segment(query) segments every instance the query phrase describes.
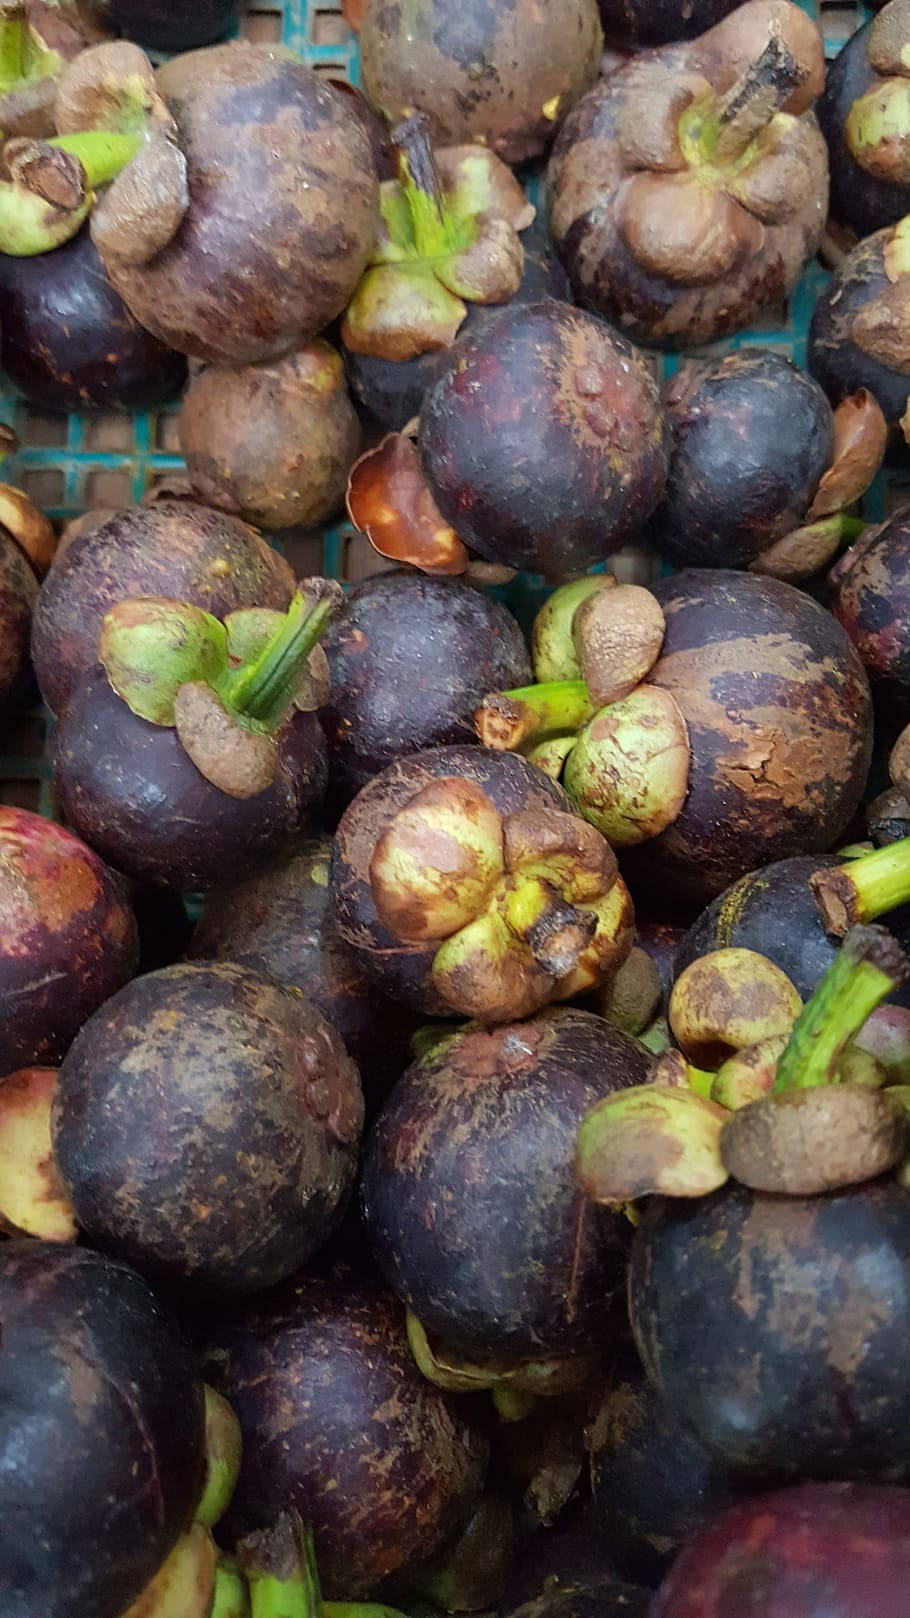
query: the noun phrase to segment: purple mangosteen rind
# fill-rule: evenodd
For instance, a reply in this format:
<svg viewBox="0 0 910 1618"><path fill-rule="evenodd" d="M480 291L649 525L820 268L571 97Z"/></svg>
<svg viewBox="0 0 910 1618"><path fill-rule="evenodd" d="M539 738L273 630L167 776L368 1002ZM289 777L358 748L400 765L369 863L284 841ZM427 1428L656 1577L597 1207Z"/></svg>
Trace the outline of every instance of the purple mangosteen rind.
<svg viewBox="0 0 910 1618"><path fill-rule="evenodd" d="M600 14L607 44L638 50L655 47L682 40L693 39L712 27L739 4L741 0L694 0L683 8L670 0L599 0Z"/></svg>
<svg viewBox="0 0 910 1618"><path fill-rule="evenodd" d="M817 117L830 152L830 213L833 220L864 238L894 223L910 210L910 186L877 178L858 163L845 136L846 121L854 103L882 83L881 77L872 67L868 59L869 37L874 20L870 19L853 33L827 68L825 87L816 107Z"/></svg>
<svg viewBox="0 0 910 1618"><path fill-rule="evenodd" d="M907 632L907 613L910 609L910 520L900 511L856 547L856 553L839 572L830 594L830 608L835 618L849 636L868 672L880 719L886 732L905 723L910 716L910 636Z"/></svg>
<svg viewBox="0 0 910 1618"><path fill-rule="evenodd" d="M910 370L884 363L864 349L853 334L856 317L894 287L885 267L885 251L893 235L890 227L867 237L851 250L817 300L809 327L808 368L835 406L860 388L867 388L879 404L890 427L896 427L906 409L910 388Z"/></svg>

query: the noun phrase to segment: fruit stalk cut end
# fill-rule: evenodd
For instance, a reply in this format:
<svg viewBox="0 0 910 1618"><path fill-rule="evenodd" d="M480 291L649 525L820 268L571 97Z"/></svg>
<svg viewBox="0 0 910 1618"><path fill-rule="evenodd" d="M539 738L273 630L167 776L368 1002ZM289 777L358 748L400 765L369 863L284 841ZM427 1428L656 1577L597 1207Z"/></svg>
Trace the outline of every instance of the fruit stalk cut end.
<svg viewBox="0 0 910 1618"><path fill-rule="evenodd" d="M852 926L871 922L910 899L910 836L839 866L820 870L809 877L810 885L827 931L842 938ZM894 783L903 789L899 780Z"/></svg>

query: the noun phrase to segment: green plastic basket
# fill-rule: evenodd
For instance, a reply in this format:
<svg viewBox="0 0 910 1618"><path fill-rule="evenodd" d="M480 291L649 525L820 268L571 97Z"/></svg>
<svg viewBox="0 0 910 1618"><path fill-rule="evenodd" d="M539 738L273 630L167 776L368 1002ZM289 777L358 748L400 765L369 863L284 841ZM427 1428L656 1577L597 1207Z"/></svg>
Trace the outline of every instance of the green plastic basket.
<svg viewBox="0 0 910 1618"><path fill-rule="evenodd" d="M24 488L53 518L68 518L93 507L125 505L138 500L182 468L176 437L176 406L155 415L121 416L86 414L54 417L33 410L0 378L0 419L16 427L22 447L4 468L4 477ZM321 74L357 83L359 68L357 42L341 15L340 0L284 0L284 4L251 0L242 28L243 35L262 42L284 41ZM46 756L48 718L39 707L0 716L0 801L52 812ZM299 574L319 572L350 582L374 570L367 542L343 522L314 535L279 540ZM743 332L710 352L759 344L773 346L804 365L808 323L826 272L817 263L809 266L788 304L766 324ZM800 0L821 25L830 58L869 13L857 0L829 5ZM910 499L910 483L895 472L876 482L864 501L863 514L875 522ZM539 602L542 581L527 575L508 588L506 597L520 619L527 621ZM654 355L657 373L668 375L680 363L678 357Z"/></svg>

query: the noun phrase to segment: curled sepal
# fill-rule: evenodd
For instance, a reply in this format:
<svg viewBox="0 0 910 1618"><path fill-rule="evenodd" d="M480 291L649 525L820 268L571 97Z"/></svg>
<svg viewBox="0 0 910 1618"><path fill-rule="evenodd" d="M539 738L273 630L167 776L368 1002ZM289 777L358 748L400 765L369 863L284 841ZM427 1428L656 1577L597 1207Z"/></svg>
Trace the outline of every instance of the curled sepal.
<svg viewBox="0 0 910 1618"><path fill-rule="evenodd" d="M542 684L582 680L582 669L574 634L575 616L587 600L600 591L617 588L617 580L612 574L594 574L555 588L536 614L532 628L531 645L532 662L536 681Z"/></svg>
<svg viewBox="0 0 910 1618"><path fill-rule="evenodd" d="M462 778L444 778L428 784L399 811L377 841L370 864L371 890L379 917L393 935L409 943L445 939L479 915L503 871L503 822L496 808L477 785Z"/></svg>
<svg viewBox="0 0 910 1618"><path fill-rule="evenodd" d="M616 858L608 843L596 829L572 814L551 808L537 808L514 813L506 818L504 825L505 864L511 873L520 873L526 879L541 879L557 887L565 900L579 904L593 902L609 891L616 879L618 870Z"/></svg>
<svg viewBox="0 0 910 1618"><path fill-rule="evenodd" d="M688 728L680 708L667 690L644 684L623 699L600 711L580 732L575 746L568 756L564 772L565 787L585 819L596 825L613 846L631 846L656 836L676 820L687 794L690 751Z"/></svg>
<svg viewBox="0 0 910 1618"><path fill-rule="evenodd" d="M194 1524L178 1541L154 1578L122 1616L122 1618L210 1618L215 1590L216 1550L208 1529L201 1524Z"/></svg>
<svg viewBox="0 0 910 1618"><path fill-rule="evenodd" d="M797 583L812 576L826 566L837 554L841 547L857 538L866 526L861 520L848 517L841 511L832 516L826 517L792 530L774 542L749 564L749 571L789 582Z"/></svg>
<svg viewBox="0 0 910 1618"><path fill-rule="evenodd" d="M888 426L880 405L868 389L863 388L841 401L834 412L834 445L831 465L822 478L807 516L810 521L832 515L860 498L865 493L879 469L886 449Z"/></svg>
<svg viewBox="0 0 910 1618"><path fill-rule="evenodd" d="M891 0L876 16L869 29L866 45L869 64L876 72L883 75L910 74L910 0Z"/></svg>
<svg viewBox="0 0 910 1618"><path fill-rule="evenodd" d="M465 302L429 270L419 265L408 265L406 274L398 264L383 263L366 271L346 311L342 327L342 339L348 350L397 362L405 361L419 354L445 349L452 344L467 314Z"/></svg>
<svg viewBox="0 0 910 1618"><path fill-rule="evenodd" d="M223 623L196 606L148 596L118 603L104 616L99 640L98 655L112 688L137 716L157 725L175 725L175 700L180 687L188 681L215 679L228 668L228 635Z"/></svg>
<svg viewBox="0 0 910 1618"><path fill-rule="evenodd" d="M434 957L431 970L434 987L451 1010L462 1016L486 1023L518 1021L538 1010L552 998L555 980L552 974L536 962L529 948L518 938L498 912L488 911L463 927L444 942Z"/></svg>
<svg viewBox="0 0 910 1618"><path fill-rule="evenodd" d="M861 306L853 320L850 335L857 346L879 363L899 371L910 371L910 275L902 270L893 283L881 289L875 296Z"/></svg>
<svg viewBox="0 0 910 1618"><path fill-rule="evenodd" d="M205 1446L206 1468L202 1491L194 1515L195 1521L211 1529L221 1519L231 1501L239 1474L242 1450L242 1436L239 1422L232 1408L226 1399L206 1383L205 1388Z"/></svg>
<svg viewBox="0 0 910 1618"><path fill-rule="evenodd" d="M457 145L440 149L436 154L436 162L446 202L456 217L462 219L497 217L508 223L512 230L520 233L529 227L534 220L536 210L509 167L487 148L477 145Z"/></svg>
<svg viewBox="0 0 910 1618"><path fill-rule="evenodd" d="M638 172L623 182L617 197L616 216L619 233L633 257L650 273L659 275L681 285L709 284L734 271L758 251L763 239L763 225L723 190L705 186L693 174L671 175Z"/></svg>
<svg viewBox="0 0 910 1618"><path fill-rule="evenodd" d="M23 491L9 484L0 483L0 525L13 539L38 575L42 577L50 566L56 550L57 540L53 526L49 520Z"/></svg>
<svg viewBox="0 0 910 1618"><path fill-rule="evenodd" d="M525 757L552 780L557 782L561 780L566 760L576 741L576 736L573 732L550 737L531 746L525 752Z"/></svg>
<svg viewBox="0 0 910 1618"><path fill-rule="evenodd" d="M853 1084L828 1084L759 1098L731 1115L722 1131L721 1148L724 1164L733 1177L755 1190L780 1195L813 1196L876 1178L901 1161L907 1149L908 1117L888 1092Z"/></svg>
<svg viewBox="0 0 910 1618"><path fill-rule="evenodd" d="M780 112L773 120L756 158L731 181L731 192L746 210L765 224L777 224L803 212L817 185L814 163L805 143L805 126L802 120Z"/></svg>
<svg viewBox="0 0 910 1618"><path fill-rule="evenodd" d="M623 158L629 167L664 172L680 172L688 166L680 144L680 120L694 102L709 103L712 98L711 85L698 73L667 72L663 63L649 67L642 66L623 100L619 113L617 132Z"/></svg>
<svg viewBox="0 0 910 1618"><path fill-rule="evenodd" d="M347 493L347 511L355 527L365 534L376 551L384 557L411 565L429 574L457 575L465 572L470 554L453 528L442 517L425 478L416 446L406 434L388 434L376 448L368 451L356 461L350 474Z"/></svg>
<svg viewBox="0 0 910 1618"><path fill-rule="evenodd" d="M633 946L625 962L601 988L597 1001L597 1009L600 1016L622 1032L635 1036L640 1035L658 1014L662 995L662 987L659 969L650 955L638 946Z"/></svg>
<svg viewBox="0 0 910 1618"><path fill-rule="evenodd" d="M243 800L264 791L274 782L277 766L277 746L273 736L250 727L228 709L212 686L201 682L189 682L181 685L174 698L174 719L178 737L185 751L201 774L214 786L229 796Z"/></svg>
<svg viewBox="0 0 910 1618"><path fill-rule="evenodd" d="M435 1336L431 1336L417 1317L408 1309L406 1317L406 1329L411 1352L420 1371L430 1382L448 1392L480 1392L508 1386L520 1393L546 1397L563 1395L579 1391L586 1386L597 1361L596 1356L576 1353L569 1356L518 1362L491 1357L482 1361L465 1359Z"/></svg>
<svg viewBox="0 0 910 1618"><path fill-rule="evenodd" d="M105 42L83 51L67 66L58 83L53 116L59 134L93 130L106 130L118 133L145 135L150 126L156 125L172 131L174 126L166 104L157 89L154 68L145 53L137 45L121 40Z"/></svg>
<svg viewBox="0 0 910 1618"><path fill-rule="evenodd" d="M592 593L576 610L571 627L578 657L593 707L599 709L626 696L645 679L660 655L666 628L663 610L653 593L638 585L620 585L613 589Z"/></svg>
<svg viewBox="0 0 910 1618"><path fill-rule="evenodd" d="M576 1176L585 1194L599 1204L620 1205L650 1194L684 1197L702 1197L720 1188L729 1177L720 1154L721 1133L729 1115L724 1108L684 1087L647 1084L608 1095L585 1116L579 1130L576 1163Z"/></svg>

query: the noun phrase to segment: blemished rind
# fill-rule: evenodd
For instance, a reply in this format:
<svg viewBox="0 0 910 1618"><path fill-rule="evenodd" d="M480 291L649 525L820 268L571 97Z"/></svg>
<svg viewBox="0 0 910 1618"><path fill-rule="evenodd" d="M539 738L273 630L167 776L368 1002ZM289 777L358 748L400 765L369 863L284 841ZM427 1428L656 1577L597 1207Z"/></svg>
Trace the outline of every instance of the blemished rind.
<svg viewBox="0 0 910 1618"><path fill-rule="evenodd" d="M362 789L341 817L334 843L330 884L332 908L338 930L369 978L388 996L435 1017L453 1015L432 985L430 973L437 946L408 945L393 936L380 922L373 899L369 874L375 845L395 813L430 781L451 777L461 777L480 786L503 816L530 808L571 809L564 791L519 755L477 747L449 746L430 749L394 762Z"/></svg>
<svg viewBox="0 0 910 1618"><path fill-rule="evenodd" d="M384 1277L429 1332L468 1357L504 1356L518 1361L576 1352L610 1336L612 1303L623 1282L627 1229L622 1216L594 1208L578 1185L575 1170L576 1138L583 1116L604 1096L646 1081L652 1058L638 1043L588 1012L558 1007L524 1022L484 1031L472 1025L412 1064L393 1090L374 1127L365 1152L362 1183L363 1215L372 1250Z"/></svg>
<svg viewBox="0 0 910 1618"><path fill-rule="evenodd" d="M869 34L872 24L872 18L851 35L827 70L825 88L816 108L819 123L829 148L830 160L830 216L838 224L853 230L860 239L896 222L910 209L910 186L878 179L857 163L845 138L844 127L853 103L884 81L868 63Z"/></svg>
<svg viewBox="0 0 910 1618"><path fill-rule="evenodd" d="M367 9L360 35L363 88L373 108L392 124L418 110L429 115L432 138L440 144L482 141L510 165L541 156L570 107L597 79L603 40L596 0L567 0L558 7L537 5L536 0L467 0L455 7L443 0L375 0Z"/></svg>
<svg viewBox="0 0 910 1618"><path fill-rule="evenodd" d="M138 961L138 934L123 882L71 832L38 815L2 805L0 817L0 1072L8 1073L32 1064L59 1061L87 1017L134 974Z"/></svg>
<svg viewBox="0 0 910 1618"><path fill-rule="evenodd" d="M239 864L247 871L278 853L297 832L307 832L323 801L328 773L325 739L315 712L294 712L277 735L277 768L272 784L244 799L227 795L203 776L183 747L175 729L140 719L114 691L101 671L77 685L56 728L54 743L54 781L60 810L83 838L117 869L148 883L178 889L207 889L225 880L226 873Z"/></svg>
<svg viewBox="0 0 910 1618"><path fill-rule="evenodd" d="M735 1505L704 1530L684 1549L648 1611L653 1618L739 1618L751 1608L769 1618L819 1618L833 1610L845 1618L903 1618L910 1567L910 1496L906 1489L833 1483L805 1485Z"/></svg>
<svg viewBox="0 0 910 1618"><path fill-rule="evenodd" d="M324 642L331 678L329 698L320 714L329 747L331 808L339 813L359 789L398 757L432 746L475 743L473 714L487 692L521 687L532 680L530 661L520 628L503 604L457 580L401 572L379 575L356 586L347 597L345 614L331 623Z"/></svg>
<svg viewBox="0 0 910 1618"><path fill-rule="evenodd" d="M0 257L4 319L0 336L0 355L4 371L30 402L52 411L112 410L143 411L158 408L179 393L186 377L186 359L163 345L134 320L110 284L87 228L54 252L27 258Z"/></svg>
<svg viewBox="0 0 910 1618"><path fill-rule="evenodd" d="M695 959L719 948L745 947L767 957L791 979L802 999L807 1001L837 955L839 944L825 930L809 879L816 871L840 864L836 855L796 855L744 875L709 904L680 941L671 969L674 979ZM887 925L905 947L910 943L910 907L902 906L888 914ZM910 992L905 985L889 997L889 1004L910 1005Z"/></svg>
<svg viewBox="0 0 910 1618"><path fill-rule="evenodd" d="M725 570L689 569L656 582L652 588L665 611L667 626L662 656L649 675L649 683L670 691L686 718L691 745L689 792L675 824L628 859L628 871L650 888L705 904L747 871L798 852L823 852L834 845L853 817L865 786L871 750L871 702L866 674L855 650L835 620L808 595L780 581Z"/></svg>
<svg viewBox="0 0 910 1618"><path fill-rule="evenodd" d="M339 935L330 911L328 886L332 841L326 837L297 849L257 873L216 889L208 898L194 932L189 952L194 959L233 960L264 972L304 994L341 1037L361 1076L368 1111L373 1111L411 1059L409 1037L418 1024L417 1016L380 995Z"/></svg>
<svg viewBox="0 0 910 1618"><path fill-rule="evenodd" d="M407 1340L403 1310L387 1292L340 1266L304 1275L211 1333L205 1350L205 1375L229 1400L242 1426L243 1456L237 1491L219 1533L229 1545L240 1535L270 1524L281 1509L294 1508L312 1523L321 1584L328 1600L369 1595L390 1575L404 1575L457 1538L475 1509L486 1471L489 1444L471 1424L470 1402L451 1398L426 1380L416 1366Z"/></svg>
<svg viewBox="0 0 910 1618"><path fill-rule="evenodd" d="M0 1392L4 1410L3 1444L0 1448L0 1491L4 1528L0 1541L0 1573L4 1618L71 1618L74 1612L91 1612L94 1618L119 1618L156 1572L189 1521L204 1475L204 1397L201 1376L178 1330L146 1283L131 1270L86 1249L21 1239L0 1246L0 1312L3 1322Z"/></svg>
<svg viewBox="0 0 910 1618"><path fill-rule="evenodd" d="M588 1443L594 1515L620 1573L651 1585L657 1582L684 1542L738 1496L737 1482L725 1465L713 1457L649 1386L639 1367L630 1366L625 1377L606 1389L592 1424Z"/></svg>
<svg viewBox="0 0 910 1618"><path fill-rule="evenodd" d="M865 386L878 402L889 425L896 426L905 410L910 392L910 373L887 366L862 349L853 339L853 324L862 309L893 286L884 270L883 252L891 234L890 228L875 233L855 246L820 294L810 322L807 365L810 373L821 385L834 405Z"/></svg>
<svg viewBox="0 0 910 1618"><path fill-rule="evenodd" d="M390 361L355 353L342 347L348 384L356 400L388 430L400 431L419 413L425 393L448 363L448 350L430 351L408 361ZM525 261L520 287L511 301L528 303L551 297L560 301L571 302L569 283L552 243L546 221L539 211L534 223L520 235ZM470 303L458 339L481 330L496 316L497 308Z"/></svg>
<svg viewBox="0 0 910 1618"><path fill-rule="evenodd" d="M85 1025L60 1069L52 1116L54 1152L80 1225L94 1243L152 1276L186 1280L240 1294L281 1282L330 1237L342 1217L354 1177L364 1108L358 1075L339 1038L307 1000L250 968L224 962L180 964L135 980Z"/></svg>
<svg viewBox="0 0 910 1618"><path fill-rule="evenodd" d="M285 612L294 590L294 576L287 562L258 534L237 519L191 503L173 500L117 511L102 526L73 540L55 563L41 587L33 618L31 654L43 698L56 715L62 711L75 685L96 668L98 642L103 616L116 602L136 596L161 596L198 606L220 619L243 607L267 607Z"/></svg>
<svg viewBox="0 0 910 1618"><path fill-rule="evenodd" d="M332 517L343 507L348 475L361 446L361 427L347 392L341 358L327 342L316 341L279 361L266 365L207 369L194 379L185 396L179 419L180 442L191 486L200 501L265 529L279 530L295 525L311 527Z"/></svg>
<svg viewBox="0 0 910 1618"><path fill-rule="evenodd" d="M907 1255L910 1244L910 1201L897 1181L887 1178L822 1197L776 1197L733 1184L695 1205L655 1198L645 1209L634 1240L630 1277L630 1314L635 1341L650 1381L672 1408L685 1410L687 1423L712 1452L757 1481L813 1477L898 1482L910 1477L910 1397L899 1348L910 1328ZM712 1330L704 1332L704 1299L711 1298Z"/></svg>
<svg viewBox="0 0 910 1618"><path fill-rule="evenodd" d="M783 301L820 242L825 220L827 150L813 114L802 120L801 151L807 179L806 201L794 215L780 223L761 226L761 242L738 268L702 285L689 286L645 269L625 244L619 228L618 192L629 172L619 145L619 122L630 91L647 89L655 58L648 55L603 78L569 114L554 145L546 175L552 232L577 299L615 324L634 341L673 350L713 342L754 322L761 310ZM660 59L670 70L699 72L725 90L733 83L725 62L705 54L702 40L662 49ZM758 221L738 210L751 229Z"/></svg>
<svg viewBox="0 0 910 1618"><path fill-rule="evenodd" d="M241 0L194 0L191 8L180 0L106 0L105 16L127 38L155 50L168 51L184 51L207 45L223 37L236 22L241 8Z"/></svg>
<svg viewBox="0 0 910 1618"><path fill-rule="evenodd" d="M36 577L19 547L4 528L0 525L0 702L4 701L10 692L23 664L27 652L32 614L39 592Z"/></svg>
<svg viewBox="0 0 910 1618"><path fill-rule="evenodd" d="M183 56L159 72L159 85L177 125L179 145L187 159L190 206L174 238L148 264L134 265L101 250L109 278L135 318L167 345L212 364L240 365L276 358L318 333L344 309L369 259L378 221L378 185L369 135L344 98L299 60L244 42L212 47L192 61Z"/></svg>
<svg viewBox="0 0 910 1618"><path fill-rule="evenodd" d="M820 386L775 349L747 348L714 361L685 367L665 391L664 400L673 436L666 492L648 527L648 539L669 560L679 566L745 567L775 541L802 524L822 477L831 463L834 439L833 412Z"/></svg>
<svg viewBox="0 0 910 1618"><path fill-rule="evenodd" d="M830 609L852 641L865 666L882 713L902 725L910 718L910 510L897 513L859 548L851 565L840 571L831 593Z"/></svg>
<svg viewBox="0 0 910 1618"><path fill-rule="evenodd" d="M649 48L680 40L695 38L717 23L738 4L741 0L693 0L681 7L676 0L599 0L600 15L607 42L621 47L638 49Z"/></svg>
<svg viewBox="0 0 910 1618"><path fill-rule="evenodd" d="M671 440L653 373L642 355L601 319L552 301L506 308L479 333L467 337L451 351L450 362L425 397L420 416L419 447L424 470L440 511L466 544L486 560L552 575L585 570L641 531L662 494Z"/></svg>

